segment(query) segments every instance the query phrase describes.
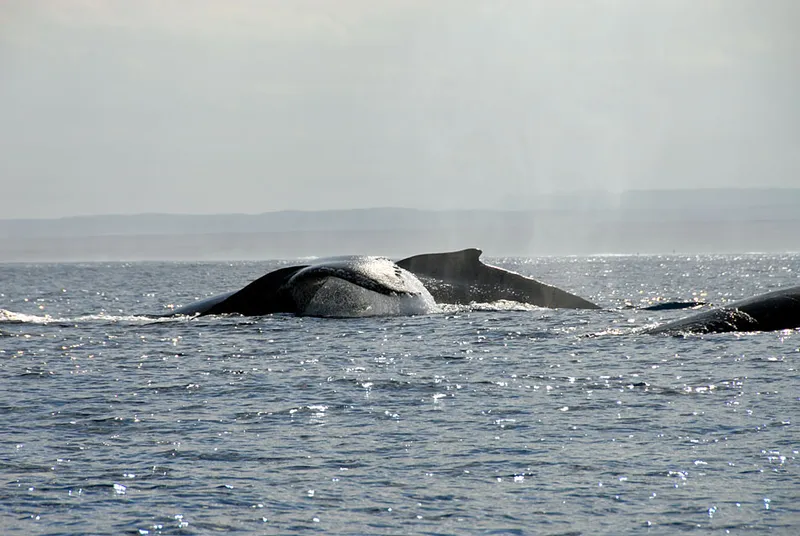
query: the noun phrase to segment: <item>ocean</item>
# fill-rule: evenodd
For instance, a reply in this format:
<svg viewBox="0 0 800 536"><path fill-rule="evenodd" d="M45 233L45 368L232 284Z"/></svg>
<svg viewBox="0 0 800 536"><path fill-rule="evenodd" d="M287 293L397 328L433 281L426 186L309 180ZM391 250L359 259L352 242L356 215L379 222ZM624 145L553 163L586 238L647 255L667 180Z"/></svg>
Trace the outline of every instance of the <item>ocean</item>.
<svg viewBox="0 0 800 536"><path fill-rule="evenodd" d="M605 308L599 311L551 310L505 303L447 306L427 316L347 319L300 318L289 315L152 319L144 315L242 286L284 262L0 263L0 531L4 534L286 534L306 532L329 534L788 534L800 534L799 331L681 336L645 335L641 328L686 315L686 311L644 311L629 307L665 300L701 300L715 305L800 283L800 254L498 258L488 260L590 299Z"/></svg>

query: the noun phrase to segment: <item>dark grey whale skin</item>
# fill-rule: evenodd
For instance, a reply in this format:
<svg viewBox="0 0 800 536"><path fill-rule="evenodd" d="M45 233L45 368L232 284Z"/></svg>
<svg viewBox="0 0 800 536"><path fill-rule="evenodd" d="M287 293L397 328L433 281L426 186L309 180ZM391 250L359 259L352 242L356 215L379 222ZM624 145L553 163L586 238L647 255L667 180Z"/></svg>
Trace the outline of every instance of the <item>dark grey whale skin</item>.
<svg viewBox="0 0 800 536"><path fill-rule="evenodd" d="M326 278L337 277L367 289L387 295L401 295L407 292L400 277L401 268L415 275L438 303L463 304L508 300L551 308L599 309L597 305L560 289L510 271L487 265L480 261L481 250L472 248L453 252L416 255L393 263L383 258L351 256L322 259L306 264L281 268L265 275L237 291L230 292L195 302L170 312L166 316L185 315L236 314L255 316L276 313L302 314L306 303Z"/></svg>
<svg viewBox="0 0 800 536"><path fill-rule="evenodd" d="M766 293L693 315L646 330L650 334L672 334L697 333L702 334L709 333L775 331L800 327L800 285Z"/></svg>
<svg viewBox="0 0 800 536"><path fill-rule="evenodd" d="M485 264L479 260L482 250L471 248L453 252L423 254L396 261L397 265L415 274L423 283L438 303L459 304L481 303L505 300L520 302L548 308L599 309L600 307L582 298L555 287L511 271Z"/></svg>

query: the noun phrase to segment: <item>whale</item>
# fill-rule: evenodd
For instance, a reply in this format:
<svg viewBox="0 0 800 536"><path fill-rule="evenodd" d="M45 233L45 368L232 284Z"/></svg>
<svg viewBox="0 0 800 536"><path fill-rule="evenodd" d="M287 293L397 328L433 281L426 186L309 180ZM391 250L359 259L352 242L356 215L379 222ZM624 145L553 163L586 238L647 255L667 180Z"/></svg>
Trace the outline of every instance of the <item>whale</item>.
<svg viewBox="0 0 800 536"><path fill-rule="evenodd" d="M342 256L319 260L308 264L287 266L268 273L240 289L203 299L171 311L168 315L206 315L237 314L245 316L257 316L275 313L292 313L305 316L334 317L348 317L426 314L434 309L435 301L419 279L387 258L367 256Z"/></svg>
<svg viewBox="0 0 800 536"><path fill-rule="evenodd" d="M483 263L480 259L483 252L475 247L452 252L420 254L397 261L397 265L416 275L439 303L467 305L471 303L485 303L503 300L513 301L552 309L600 309L598 305L566 291L512 271Z"/></svg>
<svg viewBox="0 0 800 536"><path fill-rule="evenodd" d="M671 335L737 332L776 331L800 327L800 285L776 290L695 314L645 330L648 334L667 334Z"/></svg>
<svg viewBox="0 0 800 536"><path fill-rule="evenodd" d="M598 309L597 305L576 295L509 270L485 264L479 259L483 252L476 247L452 252L421 254L395 261L385 257L363 256L344 256L319 259L302 264L283 267L268 273L240 289L216 295L172 310L164 316L236 314L246 316L257 316L278 313L290 313L305 316L335 317L425 314L434 311L437 304L468 305L475 302L514 301L549 308Z"/></svg>

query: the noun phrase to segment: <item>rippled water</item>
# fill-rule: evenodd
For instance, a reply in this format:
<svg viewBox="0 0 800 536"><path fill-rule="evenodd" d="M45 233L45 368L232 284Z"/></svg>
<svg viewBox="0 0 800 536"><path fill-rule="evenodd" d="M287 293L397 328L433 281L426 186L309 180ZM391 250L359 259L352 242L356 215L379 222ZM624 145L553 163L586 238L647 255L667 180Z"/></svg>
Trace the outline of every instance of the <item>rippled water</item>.
<svg viewBox="0 0 800 536"><path fill-rule="evenodd" d="M606 307L603 311L548 310L503 304L458 308L422 317L348 319L211 317L154 321L137 315L240 286L275 267L277 263L0 264L0 468L0 528L4 534L104 534L291 533L309 529L328 534L591 534L709 532L796 534L800 528L800 436L798 432L800 333L796 331L680 337L644 335L636 328L686 314L680 311L646 312L623 308L624 304L697 297L716 304L798 283L800 255L495 259L497 263L573 291Z"/></svg>

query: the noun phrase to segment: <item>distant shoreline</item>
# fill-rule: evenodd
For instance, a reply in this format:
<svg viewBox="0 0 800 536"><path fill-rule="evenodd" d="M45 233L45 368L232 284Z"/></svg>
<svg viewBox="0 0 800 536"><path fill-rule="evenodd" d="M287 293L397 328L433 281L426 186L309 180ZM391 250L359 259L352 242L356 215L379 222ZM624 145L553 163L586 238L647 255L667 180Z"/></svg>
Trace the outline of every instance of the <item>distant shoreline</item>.
<svg viewBox="0 0 800 536"><path fill-rule="evenodd" d="M435 229L404 231L332 231L125 235L65 237L0 238L0 262L167 261L220 261L289 259L346 254L369 254L399 257L426 252L454 250L469 247L480 247L488 257L519 256L523 257L658 254L702 254L758 252L777 253L800 251L800 219L792 221L754 222L728 222L621 225L614 223L576 228L566 227L550 230L546 228L490 228Z"/></svg>
<svg viewBox="0 0 800 536"><path fill-rule="evenodd" d="M677 190L627 192L619 196L614 207L607 200L593 204L586 194L558 197L558 206L520 210L456 210L442 211L396 208L271 212L253 215L241 214L196 215L156 214L89 216L56 219L0 220L0 262L179 260L268 260L344 254L409 255L424 252L480 247L490 256L529 256L616 254L787 252L800 251L800 189L755 189L751 190ZM553 198L541 202L554 204Z"/></svg>

